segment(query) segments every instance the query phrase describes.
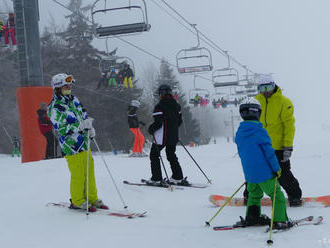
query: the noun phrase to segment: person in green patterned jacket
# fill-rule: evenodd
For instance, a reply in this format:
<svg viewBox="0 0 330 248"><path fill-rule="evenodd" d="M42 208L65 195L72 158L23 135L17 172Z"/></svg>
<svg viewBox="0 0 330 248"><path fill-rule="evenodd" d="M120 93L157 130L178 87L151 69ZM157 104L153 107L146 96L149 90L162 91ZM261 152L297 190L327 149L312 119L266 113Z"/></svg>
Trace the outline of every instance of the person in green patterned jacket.
<svg viewBox="0 0 330 248"><path fill-rule="evenodd" d="M75 82L73 76L63 73L53 76L52 85L54 93L53 98L48 108L48 115L52 123L54 128L59 133L59 142L63 153L68 164L71 175L70 191L71 195L71 208L76 209L87 209L87 205L90 212L94 212L97 208L108 209L108 207L99 199L98 199L94 173L94 163L90 148L89 147L89 139L93 139L95 136L95 130L92 125L93 118L89 118L86 111L83 107L78 98L71 94L72 84ZM87 180L88 182L88 202L87 204L86 185ZM87 168L87 160L88 162L88 181L86 176Z"/></svg>

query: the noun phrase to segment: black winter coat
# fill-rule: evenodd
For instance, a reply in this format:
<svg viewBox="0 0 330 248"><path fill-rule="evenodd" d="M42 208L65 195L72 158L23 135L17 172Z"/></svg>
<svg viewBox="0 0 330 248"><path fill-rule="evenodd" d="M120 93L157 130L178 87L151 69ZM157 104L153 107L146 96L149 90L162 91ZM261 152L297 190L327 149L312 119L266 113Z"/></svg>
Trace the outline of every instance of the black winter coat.
<svg viewBox="0 0 330 248"><path fill-rule="evenodd" d="M162 99L160 101L155 107L153 113L154 122L149 126L148 130L151 135L154 135L157 144L162 145L176 145L179 139L179 126L181 125L182 121L181 107L174 98L170 94Z"/></svg>

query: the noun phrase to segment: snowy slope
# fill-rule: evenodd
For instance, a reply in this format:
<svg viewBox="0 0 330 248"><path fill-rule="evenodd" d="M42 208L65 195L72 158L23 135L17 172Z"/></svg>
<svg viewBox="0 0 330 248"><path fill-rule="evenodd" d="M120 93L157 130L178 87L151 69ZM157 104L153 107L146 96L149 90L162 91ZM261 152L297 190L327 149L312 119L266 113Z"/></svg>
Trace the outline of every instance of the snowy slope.
<svg viewBox="0 0 330 248"><path fill-rule="evenodd" d="M57 202L69 200L69 172L64 159L21 164L19 159L4 155L0 155L0 185L1 189L0 200L0 247L13 248L22 247L26 248L93 247L117 247L126 248L137 247L178 248L187 247L191 248L210 247L265 247L268 234L264 233L265 227L220 232L216 232L209 228L204 227L204 223L214 215L217 209L209 204L208 199L209 194L223 194L230 195L243 181L243 176L235 145L227 143L219 138L217 143L188 149L214 183L206 189L187 188L171 192L163 188L136 187L122 184L122 180L138 181L142 178L150 178L149 158L129 158L125 155L104 154L123 196L131 210L147 210L149 215L145 218L128 219L92 214L88 219L84 214L65 209L45 206L50 201ZM330 194L329 168L330 154L325 146L313 144L305 145L301 143L297 148L292 158L293 170L301 184L304 195L321 195ZM328 223L330 213L328 208L289 208L288 213L291 218L298 218L310 215L323 215L326 221L320 226L303 226L284 233L273 234L274 247L330 247L330 227ZM103 164L100 154L95 154L95 159L97 184L100 197L113 208L122 210L122 205ZM191 182L205 183L205 179L182 148L178 146L178 156L186 176ZM239 215L245 215L245 207L226 207L211 224L216 225L230 224L236 222ZM264 213L270 214L270 208L263 208Z"/></svg>

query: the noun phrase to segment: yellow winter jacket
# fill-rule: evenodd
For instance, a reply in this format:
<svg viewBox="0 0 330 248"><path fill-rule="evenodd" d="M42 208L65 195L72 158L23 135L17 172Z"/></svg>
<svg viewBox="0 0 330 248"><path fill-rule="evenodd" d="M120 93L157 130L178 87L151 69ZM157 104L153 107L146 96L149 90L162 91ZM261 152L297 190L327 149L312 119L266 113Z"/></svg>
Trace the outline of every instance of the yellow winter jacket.
<svg viewBox="0 0 330 248"><path fill-rule="evenodd" d="M262 111L261 114L260 121L263 125L263 126L267 131L271 139L273 148L276 150L280 150L284 147L293 147L293 143L295 131L295 119L293 114L294 112L294 107L290 99L282 95L281 89L276 85L276 90L273 95L266 99L262 94L258 94L255 98L260 102Z"/></svg>

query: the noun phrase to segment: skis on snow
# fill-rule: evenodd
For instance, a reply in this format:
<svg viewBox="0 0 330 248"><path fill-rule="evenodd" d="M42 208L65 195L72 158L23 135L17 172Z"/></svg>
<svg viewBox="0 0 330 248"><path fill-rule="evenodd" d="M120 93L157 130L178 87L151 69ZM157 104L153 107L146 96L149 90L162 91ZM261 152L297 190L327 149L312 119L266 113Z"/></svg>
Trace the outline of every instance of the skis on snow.
<svg viewBox="0 0 330 248"><path fill-rule="evenodd" d="M283 229L273 229L273 233L284 231L291 229L293 227L305 225L318 225L322 223L323 219L322 215L314 219L314 217L313 216L309 216L307 217L295 220L292 220L293 224L293 226L289 228ZM235 229L253 227L257 227L255 226L248 226L237 224L232 224L234 225L219 226L215 226L214 225L213 230L218 231L232 230ZM267 226L266 232L269 232L270 230L269 226L268 228Z"/></svg>
<svg viewBox="0 0 330 248"><path fill-rule="evenodd" d="M143 217L145 217L147 212L146 211L142 212L132 212L125 210L108 210L98 209L97 211L92 213L94 216L94 214L98 215L99 214L111 216L128 218ZM65 208L76 211L80 212L84 212L87 210L83 209L74 209L70 208L70 203L66 202L61 202L57 203L51 202L49 203L47 203L46 206L51 207L56 207Z"/></svg>
<svg viewBox="0 0 330 248"><path fill-rule="evenodd" d="M149 183L146 179L141 179L141 181L140 183L130 182L126 180L122 182L125 184L136 186L148 186L155 187L168 188L171 186L175 189L180 189L180 190L184 189L183 187L201 188L205 188L209 185L199 184L190 183L186 185L176 184L170 184L165 182L152 184L153 183Z"/></svg>

